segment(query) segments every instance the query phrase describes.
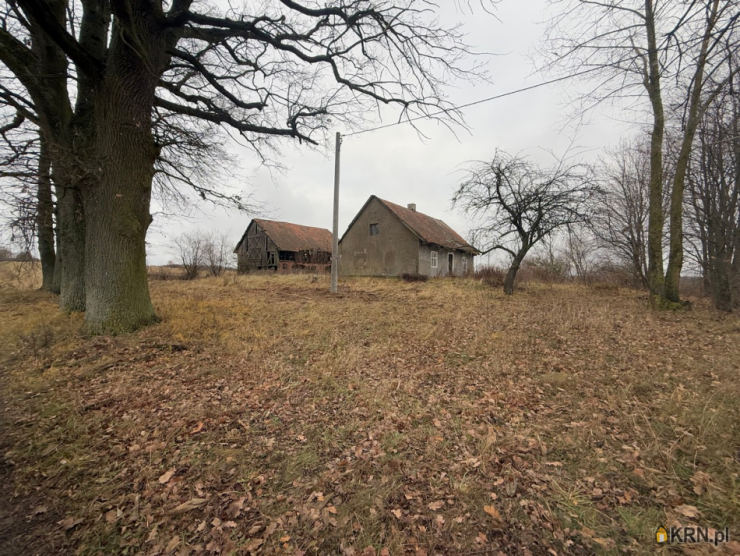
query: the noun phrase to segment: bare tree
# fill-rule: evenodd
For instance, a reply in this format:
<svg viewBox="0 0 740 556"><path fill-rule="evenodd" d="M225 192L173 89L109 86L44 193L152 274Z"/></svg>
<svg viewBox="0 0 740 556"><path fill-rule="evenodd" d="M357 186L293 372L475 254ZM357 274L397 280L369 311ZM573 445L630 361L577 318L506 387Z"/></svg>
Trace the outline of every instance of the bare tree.
<svg viewBox="0 0 740 556"><path fill-rule="evenodd" d="M232 256L232 250L231 241L227 233L212 232L204 237L204 263L210 275L216 277L223 275L227 269L229 261Z"/></svg>
<svg viewBox="0 0 740 556"><path fill-rule="evenodd" d="M599 245L596 239L590 233L590 227L573 225L568 227L564 243L564 255L574 276L582 283L588 283L592 281L596 273L598 266L598 261L597 254L599 251Z"/></svg>
<svg viewBox="0 0 740 556"><path fill-rule="evenodd" d="M440 26L432 20L432 4L418 0L351 0L323 5L293 0L268 0L258 7L222 8L186 0L74 1L74 9L67 9L70 0L18 0L4 3L0 15L0 60L16 79L17 89L1 84L0 89L20 111L34 108L40 128L50 143L53 180L63 195L58 195L62 269L62 300L70 287L83 297L66 308L85 308L85 328L92 332L122 332L156 321L148 289L145 260L145 234L151 222L150 205L155 164L161 148L156 142L151 118L155 110L228 129L259 154L277 145L276 139L287 138L311 144L320 144L329 125L357 126L371 106L395 105L402 119L431 114L450 122L457 117L442 93L449 79L477 75L477 67L463 67L469 51L458 31ZM69 281L81 266L85 282L79 287Z"/></svg>
<svg viewBox="0 0 740 556"><path fill-rule="evenodd" d="M185 279L190 280L196 279L206 259L206 240L199 230L194 232L184 233L173 240L173 250L180 262L184 270Z"/></svg>
<svg viewBox="0 0 740 556"><path fill-rule="evenodd" d="M509 155L499 149L490 162L475 162L468 172L467 177L459 186L453 197L453 204L472 217L479 224L471 231L483 254L496 250L501 250L509 254L511 261L504 285L504 292L508 295L513 294L516 275L527 253L538 243L558 229L588 220L588 208L595 191L592 173L588 167L581 165L569 165L561 161L554 168L542 169L524 158Z"/></svg>
<svg viewBox="0 0 740 556"><path fill-rule="evenodd" d="M696 128L710 100L732 76L725 69L725 62L738 48L738 20L735 3L731 0L676 1L672 0L553 0L553 4L561 7L560 15L553 20L546 40L551 67L558 66L569 72L574 68L591 71L600 80L588 99L597 102L618 97L634 101L634 97L647 96L652 117L647 251L648 255L648 282L652 294L651 301L658 306L670 306L679 301L678 287L683 259L683 193L686 170ZM682 112L682 137L671 189L669 264L664 276L662 240L665 215L663 208L664 184L663 168L666 102Z"/></svg>
<svg viewBox="0 0 740 556"><path fill-rule="evenodd" d="M601 190L595 201L594 213L590 227L596 237L609 254L631 269L635 285L649 287L647 252L650 170L650 160L649 145L625 142L601 162L599 170Z"/></svg>
<svg viewBox="0 0 740 556"><path fill-rule="evenodd" d="M53 279L56 259L54 224L53 216L54 206L50 173L50 162L48 145L39 134L38 129L21 113L16 111L6 104L0 95L0 190L0 202L6 209L6 218L4 223L9 229L15 245L25 252L32 252L37 244L41 264L42 276L42 290L54 291Z"/></svg>
<svg viewBox="0 0 740 556"><path fill-rule="evenodd" d="M688 177L689 205L701 249L699 257L714 305L720 311L730 312L740 304L740 268L737 263L740 246L740 103L729 87L722 96L718 97L703 119L698 130L699 150L694 154Z"/></svg>

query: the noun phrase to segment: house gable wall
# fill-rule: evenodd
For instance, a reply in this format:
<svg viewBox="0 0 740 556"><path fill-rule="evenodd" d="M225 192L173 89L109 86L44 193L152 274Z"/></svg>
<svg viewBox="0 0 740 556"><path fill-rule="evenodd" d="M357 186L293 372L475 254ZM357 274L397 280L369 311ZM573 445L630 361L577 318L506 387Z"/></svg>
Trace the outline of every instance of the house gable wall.
<svg viewBox="0 0 740 556"><path fill-rule="evenodd" d="M253 221L250 225L237 253L238 265L238 272L247 272L267 268L277 268L277 263L279 259L279 253L276 245L256 222Z"/></svg>
<svg viewBox="0 0 740 556"><path fill-rule="evenodd" d="M364 208L345 234L340 245L340 274L344 276L398 276L405 273L414 274L418 273L419 240L391 211L376 198L372 198ZM370 224L377 224L377 235L370 235Z"/></svg>

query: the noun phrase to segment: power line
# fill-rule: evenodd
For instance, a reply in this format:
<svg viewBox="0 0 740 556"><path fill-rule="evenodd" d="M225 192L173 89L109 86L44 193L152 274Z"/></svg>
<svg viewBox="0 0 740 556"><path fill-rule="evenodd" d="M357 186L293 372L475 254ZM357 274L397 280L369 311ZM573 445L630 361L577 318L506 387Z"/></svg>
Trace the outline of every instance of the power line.
<svg viewBox="0 0 740 556"><path fill-rule="evenodd" d="M430 118L447 113L453 110L459 110L510 96L542 87L577 77L593 72L602 68L593 68L533 85L493 96L455 107L449 110L441 110L437 112L425 115L422 115L397 122L386 124L365 130L344 134L343 137L349 137L409 123L420 120Z"/></svg>

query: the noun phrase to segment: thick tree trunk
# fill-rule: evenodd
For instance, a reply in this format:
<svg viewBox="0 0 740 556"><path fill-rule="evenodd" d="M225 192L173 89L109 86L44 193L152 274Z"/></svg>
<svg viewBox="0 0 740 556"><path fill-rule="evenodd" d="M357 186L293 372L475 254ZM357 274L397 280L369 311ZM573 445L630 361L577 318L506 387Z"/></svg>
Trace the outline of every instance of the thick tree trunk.
<svg viewBox="0 0 740 556"><path fill-rule="evenodd" d="M95 150L101 172L92 187L83 188L87 224L86 247L86 276L87 295L85 327L91 333L119 333L131 331L157 321L149 293L146 264L145 237L152 218L149 211L154 164L158 153L151 130L151 115L157 78L151 67L164 67L160 60L165 51L163 39L144 61L141 53L130 50L131 37L127 38L114 26L114 33L105 80L96 91L95 106ZM155 33L144 15L138 23L140 33Z"/></svg>
<svg viewBox="0 0 740 556"><path fill-rule="evenodd" d="M58 212L59 220L57 226L59 245L58 249L60 268L59 286L60 290L60 307L63 311L72 312L80 312L85 311L85 280L84 276L85 262L85 221L83 207L79 189L61 184L56 186Z"/></svg>
<svg viewBox="0 0 740 556"><path fill-rule="evenodd" d="M518 271L525 256L528 250L529 249L521 249L513 259L506 275L503 288L506 295L513 295L515 287L515 282Z"/></svg>
<svg viewBox="0 0 740 556"><path fill-rule="evenodd" d="M112 125L111 131L98 130L98 148L108 150L104 172L97 187L90 189L85 196L85 207L87 218L86 264L87 304L85 326L90 333L118 333L131 331L156 321L156 317L150 298L147 279L145 240L146 232L151 220L149 209L153 161L151 153L151 141L144 143L136 130Z"/></svg>
<svg viewBox="0 0 740 556"><path fill-rule="evenodd" d="M54 207L52 198L50 168L51 164L48 144L44 137L40 134L40 147L38 167L37 212L36 220L38 245L42 271L42 284L41 289L47 291L54 291L55 254L55 239L53 217Z"/></svg>

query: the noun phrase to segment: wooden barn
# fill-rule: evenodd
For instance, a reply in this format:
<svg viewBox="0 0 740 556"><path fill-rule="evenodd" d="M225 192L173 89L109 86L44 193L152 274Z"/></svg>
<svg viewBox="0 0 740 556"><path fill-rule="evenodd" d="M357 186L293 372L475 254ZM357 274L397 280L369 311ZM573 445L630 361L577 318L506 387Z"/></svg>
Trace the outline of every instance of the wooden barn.
<svg viewBox="0 0 740 556"><path fill-rule="evenodd" d="M332 235L330 230L290 223L253 218L234 250L238 258L238 273L244 273L260 270L269 270L284 274L307 272L321 273L330 271L332 243Z"/></svg>

